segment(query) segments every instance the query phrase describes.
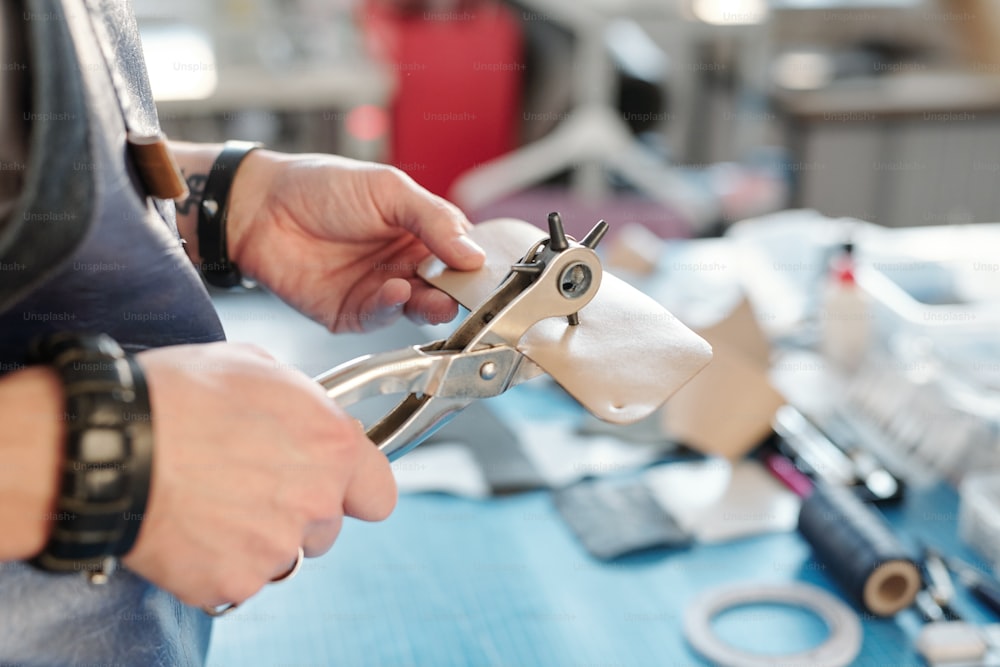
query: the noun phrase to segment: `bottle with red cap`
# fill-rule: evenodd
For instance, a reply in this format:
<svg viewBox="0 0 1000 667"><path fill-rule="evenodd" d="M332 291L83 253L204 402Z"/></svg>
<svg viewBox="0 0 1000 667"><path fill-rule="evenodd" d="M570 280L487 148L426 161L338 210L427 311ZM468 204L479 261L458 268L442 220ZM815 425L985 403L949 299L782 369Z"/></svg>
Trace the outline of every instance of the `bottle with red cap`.
<svg viewBox="0 0 1000 667"><path fill-rule="evenodd" d="M867 351L870 342L871 312L867 296L856 280L856 260L853 243L847 242L842 245L838 254L831 263L824 288L823 305L821 316L822 327L821 352L827 360L842 371L851 372L857 370Z"/></svg>

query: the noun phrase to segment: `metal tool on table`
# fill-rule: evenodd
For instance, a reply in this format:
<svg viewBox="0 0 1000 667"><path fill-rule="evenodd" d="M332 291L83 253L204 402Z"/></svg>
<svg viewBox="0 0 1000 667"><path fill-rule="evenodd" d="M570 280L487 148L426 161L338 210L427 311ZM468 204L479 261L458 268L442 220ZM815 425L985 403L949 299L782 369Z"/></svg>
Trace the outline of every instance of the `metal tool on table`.
<svg viewBox="0 0 1000 667"><path fill-rule="evenodd" d="M950 557L945 559L946 566L959 580L966 589L995 615L1000 617L1000 586L992 576L987 574L970 564L956 557Z"/></svg>
<svg viewBox="0 0 1000 667"><path fill-rule="evenodd" d="M999 599L995 587L989 585L987 577L971 566L958 559L946 557L930 546L923 545L923 568L926 579L925 586L916 600L917 608L927 623L913 641L916 649L931 667L987 667L1000 664L1000 624L979 624L964 619L954 608L955 586L951 575L953 571L961 583L969 588L970 592L995 612Z"/></svg>
<svg viewBox="0 0 1000 667"><path fill-rule="evenodd" d="M391 461L410 451L474 400L496 396L514 386L545 372L516 348L526 330L544 318L566 317L570 327L579 324L580 312L594 297L601 285L603 270L595 249L609 228L606 222L600 220L579 243L566 236L560 216L555 212L548 217L549 236L532 245L483 304L474 309L448 338L396 351L364 356L341 365L315 378L331 398L343 407L377 395L404 393L405 397L366 433Z"/></svg>

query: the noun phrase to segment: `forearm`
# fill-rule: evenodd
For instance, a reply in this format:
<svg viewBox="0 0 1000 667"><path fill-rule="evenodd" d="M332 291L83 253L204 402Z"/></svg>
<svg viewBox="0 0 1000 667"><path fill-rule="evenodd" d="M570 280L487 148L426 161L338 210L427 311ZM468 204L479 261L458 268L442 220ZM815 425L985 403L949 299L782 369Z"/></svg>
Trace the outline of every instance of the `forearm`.
<svg viewBox="0 0 1000 667"><path fill-rule="evenodd" d="M28 368L0 378L0 516L0 561L27 559L41 551L49 534L56 502L64 427L62 390L56 374L47 368Z"/></svg>

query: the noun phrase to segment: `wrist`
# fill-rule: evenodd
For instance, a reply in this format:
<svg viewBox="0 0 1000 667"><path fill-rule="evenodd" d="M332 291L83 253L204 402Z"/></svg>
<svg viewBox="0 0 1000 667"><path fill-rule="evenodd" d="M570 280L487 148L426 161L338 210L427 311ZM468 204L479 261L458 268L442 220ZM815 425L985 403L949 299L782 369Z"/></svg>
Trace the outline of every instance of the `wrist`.
<svg viewBox="0 0 1000 667"><path fill-rule="evenodd" d="M198 245L197 230L198 210L203 194L205 182L212 165L222 149L222 144L205 144L170 141L170 148L180 168L188 187L189 192L185 199L175 201L178 230L185 244L184 249L193 263L200 264L200 254Z"/></svg>
<svg viewBox="0 0 1000 667"><path fill-rule="evenodd" d="M260 148L246 152L235 161L228 155L228 165L219 165L223 152L230 144L244 142L229 142L225 144L207 144L172 142L171 149L184 175L189 191L187 199L176 201L178 230L185 243L185 250L190 260L201 269L219 269L220 257L226 257L226 262L239 266L239 251L241 244L237 242L252 219L252 213L262 205L270 177L267 167L280 154ZM205 216L202 206L207 194L219 198L219 193L205 193L211 178L217 192L220 183L226 186L225 201L214 202L216 206L225 209L219 220L207 220L210 224L221 225L221 229L209 230L214 242L208 244L214 247L203 248ZM213 171L219 172L213 178Z"/></svg>
<svg viewBox="0 0 1000 667"><path fill-rule="evenodd" d="M220 287L232 287L240 284L242 277L239 267L230 254L228 232L233 185L241 168L248 157L260 147L259 143L243 141L228 141L210 169L198 213L197 231L199 242L199 251L202 259L201 272L208 283Z"/></svg>
<svg viewBox="0 0 1000 667"><path fill-rule="evenodd" d="M0 524L4 529L4 537L0 542L0 560L26 560L41 551L48 537L55 512L65 430L62 387L56 373L49 368L31 367L0 378L0 406L4 406L4 417L0 425L0 450L5 461L0 467Z"/></svg>
<svg viewBox="0 0 1000 667"><path fill-rule="evenodd" d="M231 189L227 222L227 236L229 257L235 263L248 275L252 276L253 272L244 252L258 213L265 209L267 197L277 172L277 168L286 155L264 148L259 148L249 153L242 161L233 181Z"/></svg>
<svg viewBox="0 0 1000 667"><path fill-rule="evenodd" d="M152 419L149 397L142 368L109 336L62 332L37 340L31 348L30 360L53 368L61 384L65 417L63 445L54 512L50 515L48 538L42 549L30 562L37 567L52 572L87 572L94 583L103 583L114 568L116 559L129 552L136 541L149 493L152 465Z"/></svg>

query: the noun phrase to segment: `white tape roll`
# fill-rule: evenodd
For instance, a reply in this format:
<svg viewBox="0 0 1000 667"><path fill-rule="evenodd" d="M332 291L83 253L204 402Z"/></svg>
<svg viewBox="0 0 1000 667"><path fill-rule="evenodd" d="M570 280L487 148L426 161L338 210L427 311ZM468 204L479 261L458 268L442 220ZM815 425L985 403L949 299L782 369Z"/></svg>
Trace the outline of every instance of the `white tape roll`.
<svg viewBox="0 0 1000 667"><path fill-rule="evenodd" d="M857 614L841 601L815 586L800 583L780 584L751 583L725 586L708 591L686 608L684 619L685 638L693 649L705 658L723 667L771 667L778 661L785 667L842 667L850 665L861 649L862 629ZM829 636L826 641L812 649L791 654L772 655L748 652L725 643L715 635L711 625L714 617L733 608L753 604L781 604L800 607L817 614L829 628Z"/></svg>

